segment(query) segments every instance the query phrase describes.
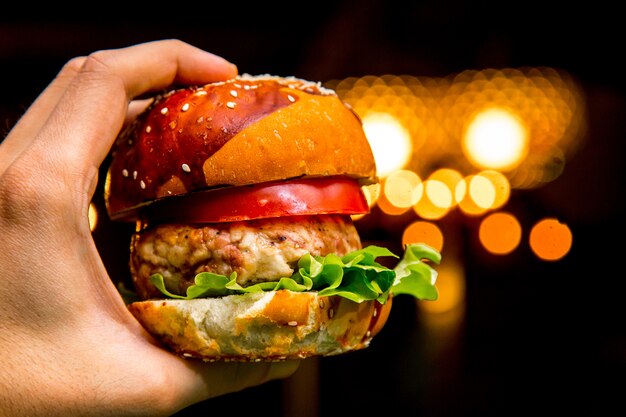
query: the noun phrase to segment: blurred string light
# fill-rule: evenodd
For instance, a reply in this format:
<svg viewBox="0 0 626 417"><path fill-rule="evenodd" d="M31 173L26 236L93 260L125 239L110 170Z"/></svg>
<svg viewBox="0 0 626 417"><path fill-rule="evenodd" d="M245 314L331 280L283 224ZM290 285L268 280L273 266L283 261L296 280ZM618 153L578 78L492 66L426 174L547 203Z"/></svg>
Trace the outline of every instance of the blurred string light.
<svg viewBox="0 0 626 417"><path fill-rule="evenodd" d="M368 201L389 216L405 214L411 210L421 219L431 224L458 208L465 215L475 217L486 216L481 223L482 243L489 252L500 254L510 253L520 243L513 238L522 235L520 222L510 213L494 215L508 203L512 190L536 188L556 179L563 172L566 160L578 147L586 126L584 103L580 89L567 73L549 68L502 69L470 70L442 78L389 75L356 77L329 81L326 86L332 88L361 117L367 138L371 142L382 186ZM509 243L492 239L491 228L504 225L516 229L501 229L511 233ZM552 252L532 249L536 255L545 260L558 259L569 251L569 247L561 254L553 247ZM410 224L404 234L411 234L409 228L417 226Z"/></svg>

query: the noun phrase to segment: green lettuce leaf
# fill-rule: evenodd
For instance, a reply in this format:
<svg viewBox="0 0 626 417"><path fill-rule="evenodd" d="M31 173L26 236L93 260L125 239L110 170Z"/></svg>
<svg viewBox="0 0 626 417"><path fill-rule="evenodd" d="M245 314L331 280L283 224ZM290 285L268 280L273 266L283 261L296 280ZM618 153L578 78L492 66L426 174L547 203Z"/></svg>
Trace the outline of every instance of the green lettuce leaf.
<svg viewBox="0 0 626 417"><path fill-rule="evenodd" d="M426 259L437 264L441 262L441 257L440 253L431 247L423 244L407 245L403 258L394 269L396 276L392 291L394 295L406 294L411 295L419 299L430 300L436 300L438 297L438 292L435 284L437 277L437 272L421 259Z"/></svg>
<svg viewBox="0 0 626 417"><path fill-rule="evenodd" d="M277 281L259 283L243 287L235 281L237 276L234 272L229 276L205 272L197 274L194 280L194 284L187 288L185 296L172 293L166 288L164 277L160 274L155 274L150 277L151 282L167 297L181 299L190 299L221 296L244 293L285 289L298 292L307 291L318 291L320 295L327 296L336 295L358 302L374 300L384 303L390 295L407 294L419 299L436 300L438 295L435 285L437 274L423 259L439 264L441 256L435 249L423 244L411 244L406 247L404 255L393 270L375 262L378 257L399 257L385 248L372 245L350 253L342 257L332 254L325 256L313 256L307 253L299 259L297 271L290 277L284 277Z"/></svg>

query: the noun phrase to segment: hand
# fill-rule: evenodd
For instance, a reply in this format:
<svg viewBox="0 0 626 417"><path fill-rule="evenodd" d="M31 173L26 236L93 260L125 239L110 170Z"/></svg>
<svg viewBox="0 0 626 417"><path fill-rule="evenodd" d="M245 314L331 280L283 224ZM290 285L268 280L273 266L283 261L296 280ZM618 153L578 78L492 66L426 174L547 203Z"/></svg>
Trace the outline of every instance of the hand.
<svg viewBox="0 0 626 417"><path fill-rule="evenodd" d="M159 347L129 313L107 273L91 236L88 221L88 207L97 184L98 169L123 125L136 106L135 97L174 84L198 84L231 78L236 75L236 67L221 58L175 40L165 40L115 50L101 51L70 61L34 103L0 145L0 351L3 355L0 370L0 415L168 415L198 401L289 375L296 369L298 363L200 363L179 358Z"/></svg>

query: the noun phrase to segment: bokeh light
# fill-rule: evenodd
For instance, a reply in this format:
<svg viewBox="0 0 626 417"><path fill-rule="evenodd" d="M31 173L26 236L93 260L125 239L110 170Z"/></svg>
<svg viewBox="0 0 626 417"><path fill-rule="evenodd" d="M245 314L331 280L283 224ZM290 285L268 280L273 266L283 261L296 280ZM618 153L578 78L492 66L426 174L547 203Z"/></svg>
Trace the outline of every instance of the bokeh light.
<svg viewBox="0 0 626 417"><path fill-rule="evenodd" d="M480 168L507 170L514 168L522 162L528 151L528 133L522 121L510 111L500 108L487 108L477 113L470 121L463 137L463 149L470 162Z"/></svg>
<svg viewBox="0 0 626 417"><path fill-rule="evenodd" d="M385 180L383 192L388 202L394 206L400 208L410 208L419 201L423 193L423 187L422 182L418 175L412 171L406 170L396 170L389 174Z"/></svg>
<svg viewBox="0 0 626 417"><path fill-rule="evenodd" d="M416 214L423 219L434 220L444 217L449 211L452 206L453 197L450 191L443 182L435 180L427 180L423 182L424 192L421 199L413 207Z"/></svg>
<svg viewBox="0 0 626 417"><path fill-rule="evenodd" d="M496 192L495 187L489 179L480 175L473 175L469 183L468 193L470 197L479 208L486 209L490 209L495 202L496 196Z"/></svg>
<svg viewBox="0 0 626 417"><path fill-rule="evenodd" d="M509 253L518 246L521 238L521 226L517 219L498 211L506 207L514 193L542 186L558 178L563 172L567 159L578 149L585 134L587 122L582 90L567 72L545 67L469 70L443 77L419 77L407 75L370 75L328 81L325 86L333 89L360 118L373 149L381 184L377 197L367 198L370 206L377 205L383 216L399 216L391 224L406 222L402 230L406 232L414 221L409 215L411 208L418 220L427 223L441 220L458 209L463 215L479 219L486 249L493 253ZM569 245L546 242L568 242L566 237L557 238L539 234L544 229L538 228L533 234L533 249L541 259L552 260L563 256L569 249ZM500 227L500 235L489 232Z"/></svg>
<svg viewBox="0 0 626 417"><path fill-rule="evenodd" d="M531 230L529 238L529 243L532 250L541 260L554 261L561 259L570 251L573 240L572 232L567 225L554 218L545 218L536 223Z"/></svg>
<svg viewBox="0 0 626 417"><path fill-rule="evenodd" d="M526 189L538 187L559 177L563 171L567 158L577 150L586 128L585 108L581 89L566 72L544 67L537 68L468 70L442 78L395 75L352 77L341 80L331 80L325 84L332 89L369 125L368 115L385 114L387 116L372 116L375 128L380 122L385 127L388 120L396 127L388 130L402 131L408 134L412 146L401 151L392 151L391 139L383 142L383 152L394 158L408 155L408 159L393 163L395 167L413 170L422 178L428 178L436 169L444 167L458 171L465 175L474 174L476 169L492 168L505 172L511 189ZM494 132L505 140L495 141L495 146L480 149L478 154L463 144L466 139L473 137L489 139ZM385 162L380 168L382 177L392 171ZM373 129L384 132L388 127ZM486 136L476 134L487 131ZM498 148L498 153L491 155Z"/></svg>
<svg viewBox="0 0 626 417"><path fill-rule="evenodd" d="M479 240L486 250L493 254L502 255L508 254L518 247L522 236L522 229L520 224L516 217L510 213L506 212L494 212L483 218L480 224L479 231Z"/></svg>
<svg viewBox="0 0 626 417"><path fill-rule="evenodd" d="M402 244L405 245L413 243L423 243L427 244L441 252L444 244L444 237L440 228L434 223L426 221L414 221L405 228L402 237Z"/></svg>
<svg viewBox="0 0 626 417"><path fill-rule="evenodd" d="M493 188L494 197L489 207L492 210L498 209L506 204L509 199L511 190L509 182L505 175L498 171L492 170L484 170L475 175L488 180Z"/></svg>
<svg viewBox="0 0 626 417"><path fill-rule="evenodd" d="M97 225L98 219L98 213L96 208L94 204L90 203L88 210L88 218L90 229L93 233Z"/></svg>
<svg viewBox="0 0 626 417"><path fill-rule="evenodd" d="M457 199L454 198L457 185L463 180L462 174L458 171L453 169L447 168L440 168L435 171L429 175L428 180L436 181L441 184L443 184L447 187L451 200L446 204L453 208L457 203ZM447 192L442 192L442 194L447 194Z"/></svg>
<svg viewBox="0 0 626 417"><path fill-rule="evenodd" d="M407 165L410 160L412 153L412 141L409 133L399 120L390 114L382 112L372 112L365 115L362 120L363 124L363 129L372 149L377 168L377 173L380 177L384 177L395 170L403 168Z"/></svg>
<svg viewBox="0 0 626 417"><path fill-rule="evenodd" d="M486 199L481 194L489 194L490 192L481 188L485 186L489 187L483 180L475 181L474 180L475 175L469 175L457 184L455 191L455 198L459 207L464 214L471 216L478 216L486 213L487 208L477 204L475 197L480 201Z"/></svg>

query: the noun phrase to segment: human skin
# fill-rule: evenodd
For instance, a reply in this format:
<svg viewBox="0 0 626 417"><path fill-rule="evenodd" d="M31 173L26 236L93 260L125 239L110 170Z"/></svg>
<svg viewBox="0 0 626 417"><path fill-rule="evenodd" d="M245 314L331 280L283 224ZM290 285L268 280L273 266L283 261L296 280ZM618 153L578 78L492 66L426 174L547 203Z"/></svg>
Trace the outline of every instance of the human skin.
<svg viewBox="0 0 626 417"><path fill-rule="evenodd" d="M124 124L146 105L135 98L174 84L199 84L231 78L237 74L236 67L224 59L177 40L162 40L115 50L104 50L71 60L31 106L0 145L0 351L3 355L0 370L0 415L23 416L84 415L88 416L169 415L193 403L290 375L297 368L298 362L251 363L203 363L180 358L163 349L144 330L128 311L106 271L92 238L88 220L88 207L97 184L99 167Z"/></svg>

